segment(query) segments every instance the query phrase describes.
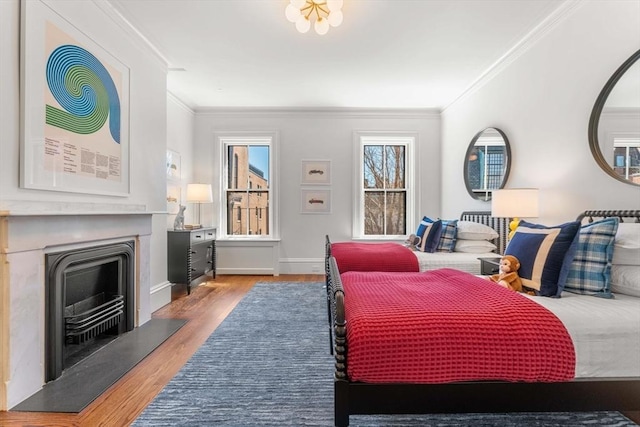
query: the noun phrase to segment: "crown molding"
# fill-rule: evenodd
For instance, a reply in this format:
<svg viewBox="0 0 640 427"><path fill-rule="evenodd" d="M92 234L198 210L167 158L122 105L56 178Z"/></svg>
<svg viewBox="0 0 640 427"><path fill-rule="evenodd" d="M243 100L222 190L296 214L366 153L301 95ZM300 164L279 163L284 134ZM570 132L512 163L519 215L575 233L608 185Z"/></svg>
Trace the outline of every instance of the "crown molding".
<svg viewBox="0 0 640 427"><path fill-rule="evenodd" d="M449 108L466 98L481 88L506 69L512 63L520 57L536 44L539 40L545 36L566 19L586 1L584 0L565 0L558 7L521 39L477 78L458 96L450 103L442 109L443 114Z"/></svg>
<svg viewBox="0 0 640 427"><path fill-rule="evenodd" d="M179 107L188 113L194 116L196 112L188 105L170 91L167 91L167 98L177 105Z"/></svg>
<svg viewBox="0 0 640 427"><path fill-rule="evenodd" d="M601 113L601 117L613 118L617 118L634 119L640 118L640 108L636 107L609 107L603 109Z"/></svg>
<svg viewBox="0 0 640 427"><path fill-rule="evenodd" d="M255 117L276 118L290 118L294 116L298 118L316 118L319 116L331 118L343 118L347 117L358 118L384 118L425 119L440 119L440 110L435 108L391 108L387 109L379 108L317 107L299 107L295 108L287 107L204 107L195 109L196 115L201 117L210 116L230 118L251 116Z"/></svg>
<svg viewBox="0 0 640 427"><path fill-rule="evenodd" d="M115 0L92 0L92 2L110 18L140 47L145 50L149 51L166 73L170 62L162 52L145 36L135 27L135 25L122 15L116 6L113 5L118 2Z"/></svg>

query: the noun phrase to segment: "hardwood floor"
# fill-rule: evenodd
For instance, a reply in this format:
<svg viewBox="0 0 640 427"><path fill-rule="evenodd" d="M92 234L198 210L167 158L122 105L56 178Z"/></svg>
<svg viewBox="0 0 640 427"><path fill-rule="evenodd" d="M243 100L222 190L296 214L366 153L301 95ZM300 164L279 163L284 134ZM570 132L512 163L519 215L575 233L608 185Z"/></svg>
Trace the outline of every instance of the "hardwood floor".
<svg viewBox="0 0 640 427"><path fill-rule="evenodd" d="M0 411L0 426L48 427L87 426L112 426L117 427L130 425L224 319L256 282L265 281L314 282L324 281L324 275L282 275L278 276L220 276L192 289L191 294L187 295L185 286L175 286L172 290L172 302L154 313L152 317L163 318L180 318L189 320L182 328L80 413L76 414L28 412Z"/></svg>
<svg viewBox="0 0 640 427"><path fill-rule="evenodd" d="M185 287L176 286L173 290L172 302L154 313L152 317L163 318L180 318L190 320L183 327L79 414L24 412L0 412L0 426L45 427L95 427L118 427L130 425L224 319L256 282L265 281L314 282L325 280L323 275L282 275L277 277L269 276L220 276L193 289L191 295L187 295ZM632 412L624 414L640 425L640 412Z"/></svg>

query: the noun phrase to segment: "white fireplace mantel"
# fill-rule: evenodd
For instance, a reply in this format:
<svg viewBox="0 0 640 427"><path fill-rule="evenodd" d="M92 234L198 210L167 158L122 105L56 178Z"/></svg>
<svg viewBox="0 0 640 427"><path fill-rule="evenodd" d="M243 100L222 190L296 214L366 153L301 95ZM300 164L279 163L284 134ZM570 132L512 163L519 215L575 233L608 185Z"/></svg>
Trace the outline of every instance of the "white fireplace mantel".
<svg viewBox="0 0 640 427"><path fill-rule="evenodd" d="M146 323L151 317L150 289L151 275L150 264L152 224L153 212L147 212L139 206L27 202L2 202L0 209L0 318L0 410L8 410L41 389L44 384L45 257L45 253L101 245L130 240L135 240L136 264L135 280L136 284L136 327Z"/></svg>

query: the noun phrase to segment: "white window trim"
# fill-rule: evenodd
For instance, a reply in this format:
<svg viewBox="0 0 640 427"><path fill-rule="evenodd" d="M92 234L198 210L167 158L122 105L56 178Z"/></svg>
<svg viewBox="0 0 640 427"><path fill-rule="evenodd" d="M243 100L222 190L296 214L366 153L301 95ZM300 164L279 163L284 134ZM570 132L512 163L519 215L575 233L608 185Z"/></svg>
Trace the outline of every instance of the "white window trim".
<svg viewBox="0 0 640 427"><path fill-rule="evenodd" d="M219 148L219 201L219 211L220 225L218 232L217 240L236 241L279 241L278 182L278 157L279 135L277 131L246 131L238 131L236 132L224 132L216 135L216 143ZM226 230L227 218L226 188L227 166L226 157L227 153L226 146L235 144L261 144L270 146L269 167L269 203L270 209L269 228L271 232L269 235L228 235Z"/></svg>
<svg viewBox="0 0 640 427"><path fill-rule="evenodd" d="M364 208L364 200L362 187L363 165L363 146L378 143L401 143L405 145L407 158L406 165L406 226L408 235L414 225L416 216L415 210L417 206L416 197L419 193L416 163L418 156L418 132L397 131L397 132L357 131L353 133L354 158L356 163L354 167L353 185L354 198L352 225L352 239L357 240L404 240L407 235L365 235L363 218Z"/></svg>
<svg viewBox="0 0 640 427"><path fill-rule="evenodd" d="M628 180L632 179L630 172L631 166L629 160L629 156L630 148L636 148L640 147L640 134L633 133L621 134L621 133L613 137L613 148L625 148L624 170L624 174L623 178ZM615 163L613 163L613 167L616 168Z"/></svg>

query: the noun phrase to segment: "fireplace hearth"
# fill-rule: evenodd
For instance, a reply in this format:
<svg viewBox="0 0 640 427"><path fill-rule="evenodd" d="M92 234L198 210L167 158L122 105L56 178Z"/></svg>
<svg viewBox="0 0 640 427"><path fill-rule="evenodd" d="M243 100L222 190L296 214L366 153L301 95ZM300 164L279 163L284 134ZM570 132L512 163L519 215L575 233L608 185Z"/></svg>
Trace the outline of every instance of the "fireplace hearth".
<svg viewBox="0 0 640 427"><path fill-rule="evenodd" d="M51 381L61 376L64 370L78 363L116 338L134 328L135 300L135 245L134 241L127 241L107 245L68 250L45 254L45 381Z"/></svg>

